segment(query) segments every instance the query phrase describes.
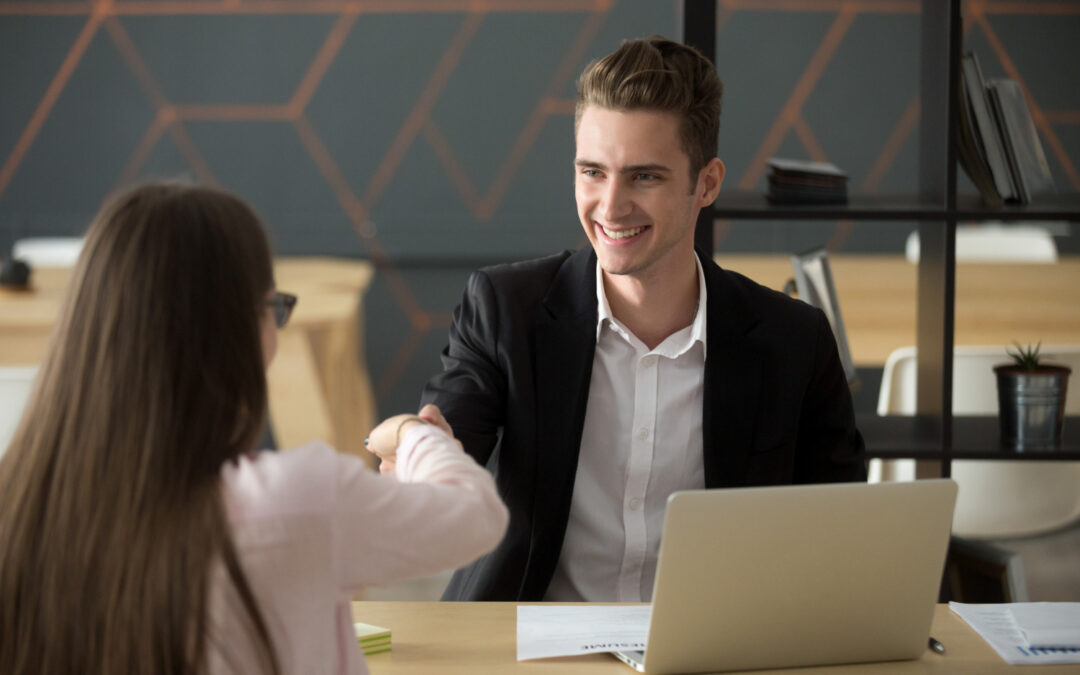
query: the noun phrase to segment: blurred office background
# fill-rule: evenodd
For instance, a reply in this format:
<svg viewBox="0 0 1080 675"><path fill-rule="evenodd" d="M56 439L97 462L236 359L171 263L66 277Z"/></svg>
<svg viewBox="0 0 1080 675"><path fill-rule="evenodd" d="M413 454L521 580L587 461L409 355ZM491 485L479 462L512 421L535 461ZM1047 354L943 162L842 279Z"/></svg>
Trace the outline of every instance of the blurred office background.
<svg viewBox="0 0 1080 675"><path fill-rule="evenodd" d="M364 346L380 415L414 408L423 382L436 369L451 314L469 271L482 265L546 254L585 243L574 210L571 167L574 82L584 65L632 36L679 34L679 3L668 0L373 1L235 0L55 1L0 3L0 255L21 237L80 234L107 193L144 178L178 177L227 187L252 202L265 219L278 255L339 256L372 260L378 271L366 295ZM717 62L726 87L719 153L728 166L727 189L761 190L770 155L827 160L849 172L852 192L913 192L917 184L919 3L914 0L719 0ZM978 54L986 75L1017 78L1026 86L1056 185L1064 192L1080 190L1080 69L1075 38L1080 35L1080 1L965 3L965 44ZM716 225L717 252L788 254L823 245L833 253L901 254L915 223L739 221ZM1045 223L1062 256L1080 252L1077 224ZM876 383L860 399L860 407L873 409Z"/></svg>

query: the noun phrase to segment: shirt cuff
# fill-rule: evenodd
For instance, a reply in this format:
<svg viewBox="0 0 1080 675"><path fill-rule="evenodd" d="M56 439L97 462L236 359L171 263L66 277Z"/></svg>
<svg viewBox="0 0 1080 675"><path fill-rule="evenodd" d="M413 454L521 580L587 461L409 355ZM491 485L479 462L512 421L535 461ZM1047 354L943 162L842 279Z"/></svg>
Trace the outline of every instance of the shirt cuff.
<svg viewBox="0 0 1080 675"><path fill-rule="evenodd" d="M403 434L396 453L396 462L395 475L402 480L407 480L412 471L414 458L424 440L430 438L442 440L452 445L456 443L448 434L433 424L425 423L412 426Z"/></svg>

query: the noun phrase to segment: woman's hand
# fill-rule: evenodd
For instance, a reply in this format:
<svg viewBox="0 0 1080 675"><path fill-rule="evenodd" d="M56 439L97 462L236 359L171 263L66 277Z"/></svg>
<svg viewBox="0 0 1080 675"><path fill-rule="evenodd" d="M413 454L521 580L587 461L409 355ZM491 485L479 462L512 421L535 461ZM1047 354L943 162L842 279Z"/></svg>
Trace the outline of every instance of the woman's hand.
<svg viewBox="0 0 1080 675"><path fill-rule="evenodd" d="M366 440L365 445L368 450L380 458L380 473L390 473L395 471L397 450L403 436L412 427L424 424L432 424L453 437L452 431L437 406L429 404L422 408L419 415L402 414L393 416L385 420L373 429Z"/></svg>

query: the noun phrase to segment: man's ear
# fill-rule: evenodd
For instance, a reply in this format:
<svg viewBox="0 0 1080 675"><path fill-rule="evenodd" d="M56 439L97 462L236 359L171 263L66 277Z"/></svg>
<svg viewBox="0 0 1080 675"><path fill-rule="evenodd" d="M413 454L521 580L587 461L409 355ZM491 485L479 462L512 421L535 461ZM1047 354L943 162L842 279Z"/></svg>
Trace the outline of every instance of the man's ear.
<svg viewBox="0 0 1080 675"><path fill-rule="evenodd" d="M713 158L703 168L699 174L698 181L698 190L696 191L699 196L696 206L703 207L712 204L715 200L718 194L725 175L725 167L722 161L718 158Z"/></svg>

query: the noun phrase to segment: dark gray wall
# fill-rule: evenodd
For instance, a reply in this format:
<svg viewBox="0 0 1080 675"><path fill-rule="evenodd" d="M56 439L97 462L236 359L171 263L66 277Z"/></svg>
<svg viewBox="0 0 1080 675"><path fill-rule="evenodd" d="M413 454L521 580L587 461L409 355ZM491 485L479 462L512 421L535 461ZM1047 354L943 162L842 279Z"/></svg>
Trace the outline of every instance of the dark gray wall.
<svg viewBox="0 0 1080 675"><path fill-rule="evenodd" d="M669 1L525 0L476 13L465 0L382 3L233 3L212 1L120 3L93 17L81 4L45 2L0 6L0 252L23 236L80 233L106 194L143 178L180 176L228 187L251 201L265 218L279 254L370 257L381 269L367 297L367 353L383 414L414 407L422 381L436 368L450 314L470 269L487 262L535 256L583 244L571 196L573 79L589 60L610 51L624 38L659 33L677 37L677 3ZM853 191L910 192L916 187L917 110L918 2L784 3L733 2L719 12L717 62L726 90L719 152L728 167L727 188L761 189L764 159L772 155L828 159L850 172ZM986 75L1021 78L1045 121L1040 130L1056 182L1065 191L1080 189L1080 67L1075 44L1080 34L1080 1L1018 5L1008 13L968 14L966 44L978 52ZM734 223L720 227L718 248L729 251L792 252L828 243L834 251L898 252L913 223ZM1067 224L1057 242L1063 251L1079 250Z"/></svg>

